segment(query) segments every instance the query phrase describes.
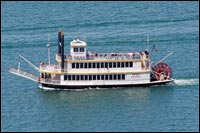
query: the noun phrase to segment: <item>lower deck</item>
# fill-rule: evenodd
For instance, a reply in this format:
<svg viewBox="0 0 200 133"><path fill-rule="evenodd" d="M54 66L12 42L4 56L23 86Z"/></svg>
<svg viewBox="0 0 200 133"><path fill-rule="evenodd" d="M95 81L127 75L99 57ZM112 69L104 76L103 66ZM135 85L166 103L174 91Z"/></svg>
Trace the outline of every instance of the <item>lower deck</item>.
<svg viewBox="0 0 200 133"><path fill-rule="evenodd" d="M127 84L132 84L145 83L149 83L150 81L150 73L144 73L142 74L96 74L78 75L58 75L53 78L52 76L48 78L42 78L41 77L40 82L46 84L62 85L75 86L73 85L81 86L88 85L86 86L105 85L111 85L122 84L120 85Z"/></svg>

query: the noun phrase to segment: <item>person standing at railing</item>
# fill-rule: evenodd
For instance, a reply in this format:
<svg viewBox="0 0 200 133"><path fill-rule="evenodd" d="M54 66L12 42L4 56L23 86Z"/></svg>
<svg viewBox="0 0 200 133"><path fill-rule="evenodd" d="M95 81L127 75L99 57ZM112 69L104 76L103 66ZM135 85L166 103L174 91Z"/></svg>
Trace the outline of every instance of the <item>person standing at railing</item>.
<svg viewBox="0 0 200 133"><path fill-rule="evenodd" d="M145 61L146 57L146 54L144 52L140 52L141 65L143 71L146 67Z"/></svg>

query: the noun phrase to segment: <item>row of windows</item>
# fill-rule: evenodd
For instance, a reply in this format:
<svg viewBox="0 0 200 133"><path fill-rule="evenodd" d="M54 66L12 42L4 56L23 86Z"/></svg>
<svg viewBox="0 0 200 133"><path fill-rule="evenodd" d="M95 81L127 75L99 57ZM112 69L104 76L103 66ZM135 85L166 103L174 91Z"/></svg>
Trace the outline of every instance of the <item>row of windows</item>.
<svg viewBox="0 0 200 133"><path fill-rule="evenodd" d="M109 75L107 74L105 75L64 75L64 80L125 80L125 74L109 74Z"/></svg>
<svg viewBox="0 0 200 133"><path fill-rule="evenodd" d="M84 52L84 47L80 47L79 49L79 47L75 47L74 50L74 52Z"/></svg>
<svg viewBox="0 0 200 133"><path fill-rule="evenodd" d="M129 67L133 67L133 62L101 62L95 63L95 62L93 63L72 63L72 68L120 68Z"/></svg>

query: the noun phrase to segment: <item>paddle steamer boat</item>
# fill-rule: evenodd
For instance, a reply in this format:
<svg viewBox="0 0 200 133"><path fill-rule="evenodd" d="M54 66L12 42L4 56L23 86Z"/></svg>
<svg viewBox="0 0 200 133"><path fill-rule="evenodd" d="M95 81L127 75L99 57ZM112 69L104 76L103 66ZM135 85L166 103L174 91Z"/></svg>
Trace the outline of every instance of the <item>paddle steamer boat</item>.
<svg viewBox="0 0 200 133"><path fill-rule="evenodd" d="M167 64L160 61L155 64L151 64L150 55L148 49L147 49L142 52L113 53L103 53L88 51L87 48L87 42L83 41L78 38L70 42L70 53L66 54L64 51L64 33L59 28L58 33L58 51L55 58L58 64L50 64L50 52L49 55L49 63L42 62L39 67L37 67L31 63L31 62L21 55L18 56L23 59L30 64L33 68L39 72L38 76L29 73L21 69L19 64L18 68L10 68L9 72L40 83L40 88L49 88L72 89L82 89L90 87L101 87L105 88L110 87L140 86L158 85L168 83L173 81L172 76L172 69Z"/></svg>

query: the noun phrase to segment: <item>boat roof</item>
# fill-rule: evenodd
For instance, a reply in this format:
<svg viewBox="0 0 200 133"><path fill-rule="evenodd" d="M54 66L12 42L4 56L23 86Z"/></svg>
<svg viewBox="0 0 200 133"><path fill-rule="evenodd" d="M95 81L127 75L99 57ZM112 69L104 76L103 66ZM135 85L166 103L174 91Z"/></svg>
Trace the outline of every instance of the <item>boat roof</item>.
<svg viewBox="0 0 200 133"><path fill-rule="evenodd" d="M82 41L78 38L77 39L70 42L70 46L75 47L85 47L87 45L86 42Z"/></svg>

